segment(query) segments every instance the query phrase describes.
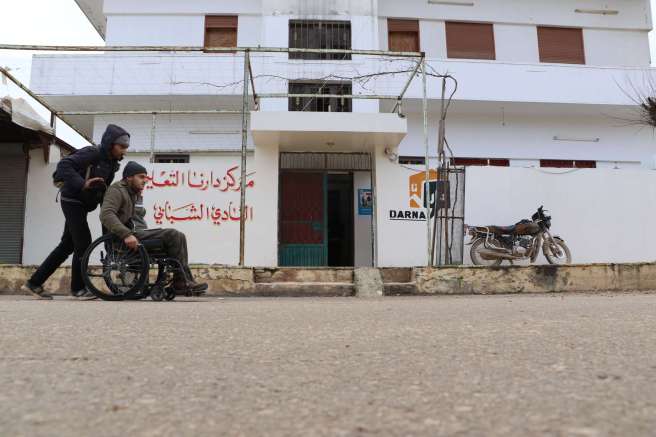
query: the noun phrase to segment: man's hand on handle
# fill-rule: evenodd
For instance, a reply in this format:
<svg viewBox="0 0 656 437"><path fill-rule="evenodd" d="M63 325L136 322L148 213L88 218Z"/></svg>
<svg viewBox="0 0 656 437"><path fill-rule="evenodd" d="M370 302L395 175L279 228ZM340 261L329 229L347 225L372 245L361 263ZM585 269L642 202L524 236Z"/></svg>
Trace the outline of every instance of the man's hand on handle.
<svg viewBox="0 0 656 437"><path fill-rule="evenodd" d="M133 235L127 236L124 240L125 245L132 251L136 250L139 244L139 240Z"/></svg>
<svg viewBox="0 0 656 437"><path fill-rule="evenodd" d="M96 185L104 185L105 183L103 178L101 177L94 177L96 178L91 178L85 181L85 183L83 189L86 190Z"/></svg>

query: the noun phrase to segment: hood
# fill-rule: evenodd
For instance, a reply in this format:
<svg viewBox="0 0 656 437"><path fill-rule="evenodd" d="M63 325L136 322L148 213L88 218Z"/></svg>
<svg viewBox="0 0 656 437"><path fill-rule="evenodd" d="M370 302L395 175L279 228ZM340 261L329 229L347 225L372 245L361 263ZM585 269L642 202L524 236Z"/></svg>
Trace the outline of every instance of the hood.
<svg viewBox="0 0 656 437"><path fill-rule="evenodd" d="M103 152L108 156L110 155L110 150L115 140L121 136L126 135L130 136L130 134L124 129L119 126L113 124L109 124L106 129L102 137L100 147Z"/></svg>

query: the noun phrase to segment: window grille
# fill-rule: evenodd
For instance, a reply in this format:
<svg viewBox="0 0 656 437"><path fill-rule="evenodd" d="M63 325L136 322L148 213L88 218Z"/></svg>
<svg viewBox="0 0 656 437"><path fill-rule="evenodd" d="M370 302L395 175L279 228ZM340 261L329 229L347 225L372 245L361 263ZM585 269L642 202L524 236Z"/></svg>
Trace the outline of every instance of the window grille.
<svg viewBox="0 0 656 437"><path fill-rule="evenodd" d="M329 98L315 97L289 97L288 111L323 112L352 112L352 98L339 98L333 97ZM318 94L341 95L351 95L352 91L352 87L351 83L345 82L289 82L289 94Z"/></svg>
<svg viewBox="0 0 656 437"><path fill-rule="evenodd" d="M347 21L327 21L305 20L290 20L289 25L289 48L323 49L346 50L351 50L351 23ZM351 60L351 54L335 53L289 53L289 59L320 60Z"/></svg>

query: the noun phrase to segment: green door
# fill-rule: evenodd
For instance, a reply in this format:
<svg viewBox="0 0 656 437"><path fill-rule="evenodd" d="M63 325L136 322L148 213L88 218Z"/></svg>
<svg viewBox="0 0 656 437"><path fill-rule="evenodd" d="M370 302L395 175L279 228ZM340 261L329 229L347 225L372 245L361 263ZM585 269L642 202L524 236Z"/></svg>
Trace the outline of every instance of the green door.
<svg viewBox="0 0 656 437"><path fill-rule="evenodd" d="M322 173L300 172L282 172L280 179L280 208L279 215L280 219L279 250L279 266L328 266L328 257L326 207L326 175Z"/></svg>

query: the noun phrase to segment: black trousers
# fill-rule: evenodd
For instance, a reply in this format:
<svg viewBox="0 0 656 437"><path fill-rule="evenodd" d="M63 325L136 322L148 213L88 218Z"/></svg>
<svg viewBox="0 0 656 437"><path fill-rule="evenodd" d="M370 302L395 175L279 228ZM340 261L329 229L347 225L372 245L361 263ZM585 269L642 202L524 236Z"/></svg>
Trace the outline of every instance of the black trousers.
<svg viewBox="0 0 656 437"><path fill-rule="evenodd" d="M84 205L61 200L61 206L65 219L65 225L63 234L60 242L36 271L30 279L31 284L41 286L69 256L73 254L72 266L71 291L77 291L85 288L81 273L81 260L86 250L91 243L91 233L88 226L87 217L88 212Z"/></svg>

